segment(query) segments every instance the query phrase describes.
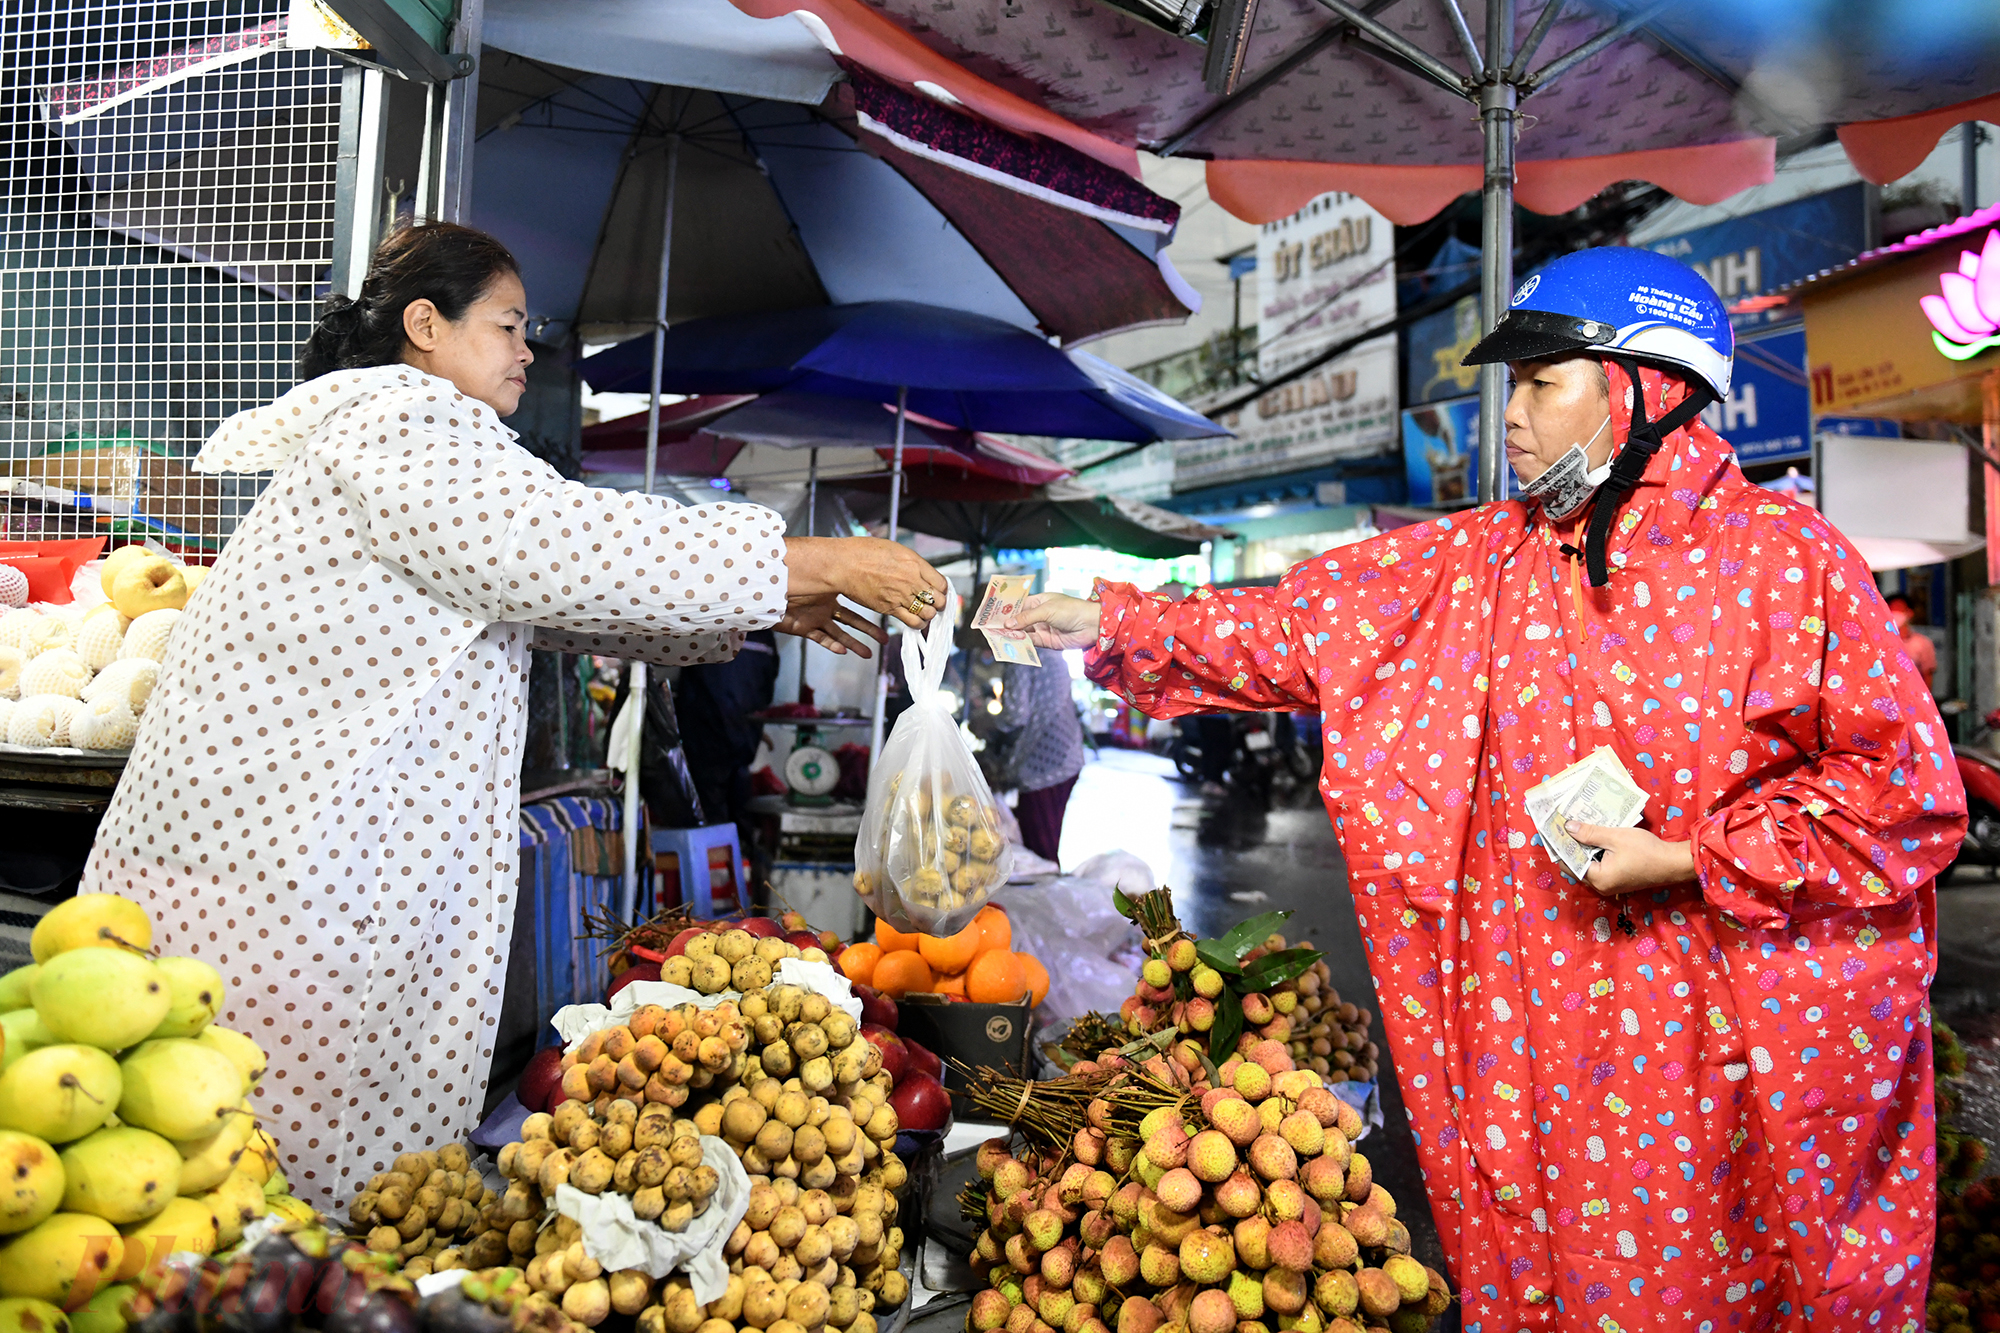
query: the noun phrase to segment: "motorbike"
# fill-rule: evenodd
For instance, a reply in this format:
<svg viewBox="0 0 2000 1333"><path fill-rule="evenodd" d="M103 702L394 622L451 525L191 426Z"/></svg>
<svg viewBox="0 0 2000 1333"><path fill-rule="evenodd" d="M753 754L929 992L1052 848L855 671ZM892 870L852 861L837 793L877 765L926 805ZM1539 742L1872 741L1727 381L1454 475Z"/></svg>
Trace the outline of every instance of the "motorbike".
<svg viewBox="0 0 2000 1333"><path fill-rule="evenodd" d="M1221 781L1226 788L1268 803L1276 785L1288 788L1311 783L1317 774L1318 758L1300 738L1299 730L1290 714L1234 713L1183 719L1167 749L1179 776L1186 781L1200 781L1206 769L1203 745L1211 743L1228 745ZM1315 725L1305 728L1314 742L1318 739Z"/></svg>
<svg viewBox="0 0 2000 1333"><path fill-rule="evenodd" d="M2000 755L1978 743L2000 728L2000 708L1987 715L1981 728L1971 744L1954 744L1953 749L1967 797L1967 830L1957 858L1946 872L1947 877L1963 865L2000 867Z"/></svg>

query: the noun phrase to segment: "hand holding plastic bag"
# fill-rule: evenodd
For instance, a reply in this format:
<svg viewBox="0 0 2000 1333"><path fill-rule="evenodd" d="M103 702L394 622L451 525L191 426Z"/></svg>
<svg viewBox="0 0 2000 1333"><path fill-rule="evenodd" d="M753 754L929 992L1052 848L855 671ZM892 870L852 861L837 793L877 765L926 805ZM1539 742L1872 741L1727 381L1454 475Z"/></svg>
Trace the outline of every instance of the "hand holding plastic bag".
<svg viewBox="0 0 2000 1333"><path fill-rule="evenodd" d="M952 649L952 629L958 624L959 600L955 591L922 635L906 631L902 637L903 665L912 700L871 767L867 801L855 848L855 888L874 914L899 929L935 935L951 935L970 921L994 889L1006 881L1012 863L997 804L961 734L940 686Z"/></svg>

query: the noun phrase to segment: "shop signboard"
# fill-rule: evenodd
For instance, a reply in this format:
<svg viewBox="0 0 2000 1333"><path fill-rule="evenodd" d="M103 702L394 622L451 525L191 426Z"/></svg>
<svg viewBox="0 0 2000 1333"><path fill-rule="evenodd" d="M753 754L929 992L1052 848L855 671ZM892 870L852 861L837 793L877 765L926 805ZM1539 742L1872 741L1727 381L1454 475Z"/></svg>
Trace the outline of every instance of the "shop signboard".
<svg viewBox="0 0 2000 1333"><path fill-rule="evenodd" d="M1396 307L1392 225L1358 197L1339 193L1321 196L1292 217L1262 227L1258 242L1259 376L1271 380L1364 329L1393 320ZM1236 437L1182 442L1176 447L1175 489L1183 491L1249 477L1297 471L1343 457L1371 455L1394 449L1397 437L1397 338L1391 332L1273 389L1221 421Z"/></svg>
<svg viewBox="0 0 2000 1333"><path fill-rule="evenodd" d="M1738 334L1797 316L1776 302L1764 307L1753 299L1856 258L1866 248L1867 186L1856 183L1646 243L1647 248L1680 260L1701 272L1720 297L1732 307L1748 302L1753 308L1731 315Z"/></svg>
<svg viewBox="0 0 2000 1333"><path fill-rule="evenodd" d="M1799 329L1738 344L1728 401L1711 404L1702 414L1709 427L1728 441L1743 465L1810 458L1812 449L1812 425L1805 370L1805 334Z"/></svg>
<svg viewBox="0 0 2000 1333"><path fill-rule="evenodd" d="M1479 305L1477 298L1468 296L1447 309L1414 322L1405 331L1408 358L1407 379L1409 402L1428 403L1478 391L1479 368L1459 364L1480 337Z"/></svg>
<svg viewBox="0 0 2000 1333"><path fill-rule="evenodd" d="M1925 304L1927 298L1948 299L1959 282L1980 272L1984 247L1998 229L1957 236L1844 280L1810 287L1803 292L1811 401L1814 411L1911 419L1948 419L1976 425L1982 418L1979 376L2000 363L2000 348L1975 343L1960 345L1940 332ZM1969 282L1976 303L1978 284Z"/></svg>
<svg viewBox="0 0 2000 1333"><path fill-rule="evenodd" d="M1401 415L1401 434L1405 463L1408 502L1413 505L1461 505L1476 501L1479 441L1478 422L1478 396L1474 395L1429 403L1406 409ZM1506 470L1507 499L1519 494L1510 469Z"/></svg>

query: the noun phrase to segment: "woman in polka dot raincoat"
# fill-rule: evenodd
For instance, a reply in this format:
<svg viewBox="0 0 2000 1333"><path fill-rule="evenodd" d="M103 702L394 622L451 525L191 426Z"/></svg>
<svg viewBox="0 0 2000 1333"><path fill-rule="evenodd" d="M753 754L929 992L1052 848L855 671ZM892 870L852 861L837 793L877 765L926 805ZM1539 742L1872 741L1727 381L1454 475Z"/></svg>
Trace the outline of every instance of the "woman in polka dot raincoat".
<svg viewBox="0 0 2000 1333"><path fill-rule="evenodd" d="M1567 256L1524 285L1508 317L1471 359L1513 363L1507 453L1530 496L1439 518L1305 561L1272 589L1202 590L1179 603L1100 583L1095 601L1044 597L1019 616L1040 643L1090 647L1089 674L1157 717L1219 709L1324 711L1324 800L1337 828L1419 1154L1469 1330L1922 1329L1935 1200L1928 985L1934 970L1935 876L1952 858L1963 830L1963 794L1941 722L1861 558L1816 512L1749 484L1698 410L1728 383L1728 318L1697 274L1650 252L1604 249ZM1649 797L1639 829L1568 829L1604 852L1580 885L1546 852L1523 808L1523 792L1601 745L1612 749Z"/></svg>
<svg viewBox="0 0 2000 1333"><path fill-rule="evenodd" d="M499 418L514 411L526 382L525 297L513 258L490 236L438 223L397 233L383 243L358 302L335 301L301 354L302 386L224 424L195 461L196 470L275 473L176 626L121 784L103 821L81 888L132 897L155 917L160 948L214 964L229 986L222 1021L256 1038L271 1056L260 1099L296 1193L327 1212L341 1207L396 1154L456 1142L477 1123L491 1061L516 894L519 784L530 646L676 665L728 658L749 629L774 625L839 650L867 650L844 627L881 634L835 601L837 593L921 627L947 585L911 551L877 540L787 540L774 512L741 503L694 506L572 484L521 448Z"/></svg>

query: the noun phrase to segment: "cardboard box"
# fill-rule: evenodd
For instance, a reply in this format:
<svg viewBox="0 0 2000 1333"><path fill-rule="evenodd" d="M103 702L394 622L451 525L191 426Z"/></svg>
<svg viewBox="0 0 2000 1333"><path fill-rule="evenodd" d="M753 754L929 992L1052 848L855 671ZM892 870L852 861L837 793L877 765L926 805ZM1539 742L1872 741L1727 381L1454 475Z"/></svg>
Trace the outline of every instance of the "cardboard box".
<svg viewBox="0 0 2000 1333"><path fill-rule="evenodd" d="M951 1067L955 1062L970 1068L990 1068L1015 1077L1027 1077L1033 1067L1033 1007L1026 999L1011 1005L950 1002L939 996L912 994L899 1001L898 1034L915 1039L945 1062L943 1084L953 1093L954 1113L962 1117L980 1115L962 1095L966 1079Z"/></svg>

